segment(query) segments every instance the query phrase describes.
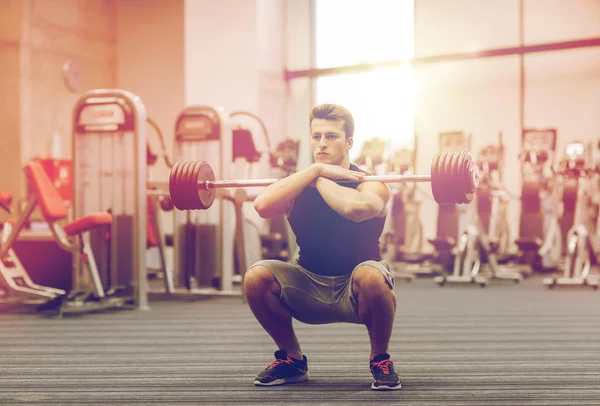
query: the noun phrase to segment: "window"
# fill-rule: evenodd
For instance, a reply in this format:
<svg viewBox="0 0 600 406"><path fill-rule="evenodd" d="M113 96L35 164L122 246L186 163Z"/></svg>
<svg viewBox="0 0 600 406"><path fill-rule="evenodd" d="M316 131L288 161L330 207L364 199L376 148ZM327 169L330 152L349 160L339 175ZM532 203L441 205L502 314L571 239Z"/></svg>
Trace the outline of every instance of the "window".
<svg viewBox="0 0 600 406"><path fill-rule="evenodd" d="M353 65L357 64L407 59L414 56L414 0L315 0L315 58L316 68L322 68Z"/></svg>
<svg viewBox="0 0 600 406"><path fill-rule="evenodd" d="M414 57L414 0L315 0L315 20L316 67L321 68L406 59ZM355 120L354 146L350 154L351 160L355 160L360 153L361 146L367 139L378 138L385 140L387 145L386 154L390 154L399 147L413 148L414 142L415 84L412 68L404 68L380 70L364 73L317 77L315 85L315 104L326 103L340 104L351 111Z"/></svg>

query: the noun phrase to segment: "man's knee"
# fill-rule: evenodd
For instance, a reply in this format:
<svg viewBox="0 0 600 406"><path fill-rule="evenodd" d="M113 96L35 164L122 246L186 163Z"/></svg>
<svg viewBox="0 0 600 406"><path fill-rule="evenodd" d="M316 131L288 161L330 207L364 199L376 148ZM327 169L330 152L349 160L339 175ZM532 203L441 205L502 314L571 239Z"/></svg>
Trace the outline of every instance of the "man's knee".
<svg viewBox="0 0 600 406"><path fill-rule="evenodd" d="M389 296L394 296L394 293L384 276L376 267L365 265L357 268L354 272L352 278L352 287L354 295L359 295L363 297L363 299L372 300L380 299Z"/></svg>
<svg viewBox="0 0 600 406"><path fill-rule="evenodd" d="M254 297L269 294L279 295L281 291L277 281L270 269L262 265L255 265L247 270L244 276L244 288L247 297Z"/></svg>

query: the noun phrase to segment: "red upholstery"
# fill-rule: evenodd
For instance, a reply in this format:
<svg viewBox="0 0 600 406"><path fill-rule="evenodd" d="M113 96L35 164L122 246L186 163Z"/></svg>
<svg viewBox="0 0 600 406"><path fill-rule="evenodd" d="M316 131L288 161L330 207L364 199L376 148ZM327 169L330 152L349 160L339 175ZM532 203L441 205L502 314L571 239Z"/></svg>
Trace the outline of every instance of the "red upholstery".
<svg viewBox="0 0 600 406"><path fill-rule="evenodd" d="M98 227L111 224L112 220L112 214L105 212L92 214L85 216L65 225L64 228L65 232L70 236L78 234L92 229Z"/></svg>
<svg viewBox="0 0 600 406"><path fill-rule="evenodd" d="M3 207L7 209L10 208L12 201L12 196L10 193L0 190L0 207Z"/></svg>
<svg viewBox="0 0 600 406"><path fill-rule="evenodd" d="M25 166L24 171L31 186L43 215L47 221L54 221L61 220L67 217L68 213L67 209L62 198L55 187L50 180L46 172L38 161L31 161Z"/></svg>
<svg viewBox="0 0 600 406"><path fill-rule="evenodd" d="M3 221L5 222L0 222L0 230L2 230L5 223L9 223L10 225L14 227L17 221L17 220L13 218L14 219L10 219Z"/></svg>

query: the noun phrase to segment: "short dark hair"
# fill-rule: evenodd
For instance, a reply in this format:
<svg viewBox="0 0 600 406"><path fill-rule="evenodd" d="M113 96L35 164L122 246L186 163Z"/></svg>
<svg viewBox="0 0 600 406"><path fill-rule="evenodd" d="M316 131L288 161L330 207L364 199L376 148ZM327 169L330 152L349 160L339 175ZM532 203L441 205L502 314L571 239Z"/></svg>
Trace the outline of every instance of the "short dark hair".
<svg viewBox="0 0 600 406"><path fill-rule="evenodd" d="M309 123L312 123L313 119L321 119L339 121L344 121L344 130L346 139L353 137L354 129L354 120L352 115L349 110L339 105L333 104L321 104L313 107L310 112L310 119Z"/></svg>

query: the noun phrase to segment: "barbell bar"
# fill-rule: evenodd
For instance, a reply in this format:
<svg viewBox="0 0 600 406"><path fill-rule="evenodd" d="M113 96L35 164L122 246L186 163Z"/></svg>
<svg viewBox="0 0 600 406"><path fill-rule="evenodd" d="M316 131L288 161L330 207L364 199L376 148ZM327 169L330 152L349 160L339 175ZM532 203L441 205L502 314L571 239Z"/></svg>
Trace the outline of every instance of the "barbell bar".
<svg viewBox="0 0 600 406"><path fill-rule="evenodd" d="M359 181L337 179L337 183L344 184L371 181L377 181L385 183L400 183L431 182L434 199L440 204L464 204L472 201L479 182L479 174L477 166L469 152L443 152L436 155L431 163L431 175L390 175L372 176L368 175ZM171 168L169 179L169 193L174 206L180 210L206 210L213 204L216 195L214 189L269 186L280 179L222 180L217 181L211 166L206 161L179 161Z"/></svg>
<svg viewBox="0 0 600 406"><path fill-rule="evenodd" d="M337 179L335 183L342 184L349 184L358 182L373 181L379 181L385 183L400 183L404 182L408 183L417 182L430 182L431 178L430 175L394 175L372 176L368 175L359 180ZM255 187L268 186L276 182L281 179L274 178L272 179L238 180L220 181L213 181L205 180L203 185L201 181L198 184L200 189L236 188L239 187Z"/></svg>

